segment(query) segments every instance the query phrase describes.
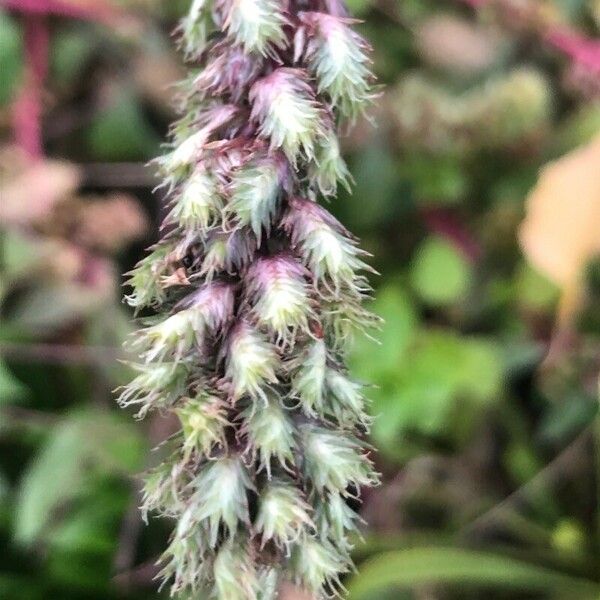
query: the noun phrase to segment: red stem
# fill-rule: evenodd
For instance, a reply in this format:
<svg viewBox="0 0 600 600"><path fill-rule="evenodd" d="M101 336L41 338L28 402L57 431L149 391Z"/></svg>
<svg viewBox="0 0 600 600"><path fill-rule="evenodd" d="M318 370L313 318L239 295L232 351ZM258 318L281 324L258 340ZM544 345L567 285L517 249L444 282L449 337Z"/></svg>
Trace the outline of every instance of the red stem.
<svg viewBox="0 0 600 600"><path fill-rule="evenodd" d="M48 69L49 33L47 19L42 15L30 15L23 20L24 26L25 66L24 78L21 90L13 106L13 124L16 143L33 159L40 159L43 155L43 143L41 122L43 106L43 87Z"/></svg>

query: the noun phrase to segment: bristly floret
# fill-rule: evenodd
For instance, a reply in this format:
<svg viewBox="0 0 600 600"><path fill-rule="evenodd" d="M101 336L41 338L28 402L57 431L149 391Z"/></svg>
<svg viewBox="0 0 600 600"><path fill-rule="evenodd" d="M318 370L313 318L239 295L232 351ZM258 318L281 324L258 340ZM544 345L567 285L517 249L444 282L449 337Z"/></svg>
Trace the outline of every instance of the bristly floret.
<svg viewBox="0 0 600 600"><path fill-rule="evenodd" d="M151 512L174 519L175 526L158 575L171 584L171 595L218 600L277 600L281 584L293 583L316 600L343 592L342 576L351 569L350 553L361 520L348 503L357 499L360 487L377 484L368 446L362 439L370 424L362 384L353 380L344 363L350 332L378 324L363 304L370 295L368 254L360 249L357 240L318 201L335 195L340 184L349 189L352 179L340 150L340 127L358 117L373 97L367 43L353 31L343 0L193 0L179 30L185 56L200 67L181 84L178 105L182 117L172 127L170 151L157 162L166 194L162 238L129 275L127 302L137 311L157 312L146 318L129 346L142 358L131 383L120 390L119 403L143 416L152 411L171 414L180 429L159 447L164 461L146 474L142 507L144 519Z"/></svg>
<svg viewBox="0 0 600 600"><path fill-rule="evenodd" d="M304 26L299 28L296 34L295 45L296 58L304 57L308 62L309 68L318 81L318 91L327 93L333 104L337 106L341 115L353 121L365 109L365 105L373 100L374 95L371 90L371 82L373 78L368 66L370 62L368 55L370 48L367 42L349 26L357 21L319 12L300 12L299 19Z"/></svg>
<svg viewBox="0 0 600 600"><path fill-rule="evenodd" d="M286 67L280 67L267 76L257 81L250 90L249 99L252 105L251 117L258 125L259 136L270 140L270 149L281 148L292 163L296 164L298 158L313 159L315 152L315 146L324 134L322 109L318 105L314 92L309 82L307 71Z"/></svg>

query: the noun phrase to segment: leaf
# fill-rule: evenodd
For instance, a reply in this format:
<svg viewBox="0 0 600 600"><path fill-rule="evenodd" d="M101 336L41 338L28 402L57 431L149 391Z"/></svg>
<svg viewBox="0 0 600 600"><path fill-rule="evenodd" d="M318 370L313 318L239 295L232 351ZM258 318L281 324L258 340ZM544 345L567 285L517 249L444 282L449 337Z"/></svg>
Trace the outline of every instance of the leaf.
<svg viewBox="0 0 600 600"><path fill-rule="evenodd" d="M429 547L407 549L384 553L362 564L360 568L360 575L354 576L349 583L350 600L375 599L388 587L393 586L408 588L430 584L453 585L460 585L462 590L466 586L482 588L508 589L532 592L544 592L554 596L561 593L568 597L580 600L592 599L596 600L600 591L600 585L591 581L567 575L516 559L490 553L452 548Z"/></svg>
<svg viewBox="0 0 600 600"><path fill-rule="evenodd" d="M520 229L519 240L529 262L563 290L559 312L559 320L566 323L577 311L581 301L584 269L588 261L600 252L600 188L600 136L596 136L590 143L570 153L545 167L536 186L527 199L527 215Z"/></svg>
<svg viewBox="0 0 600 600"><path fill-rule="evenodd" d="M117 91L108 90L113 95L108 100L108 104L95 118L90 129L87 133L87 141L91 152L96 160L117 161L138 160L150 158L158 152L160 141L157 135L146 120L138 100L132 91L125 89L121 89Z"/></svg>
<svg viewBox="0 0 600 600"><path fill-rule="evenodd" d="M25 386L12 374L4 363L0 359L0 406L5 405L21 397L25 394L26 390Z"/></svg>
<svg viewBox="0 0 600 600"><path fill-rule="evenodd" d="M422 331L415 338L405 355L393 369L389 369L378 379L379 389L373 392L373 413L377 416L372 429L375 442L383 451L399 459L408 448L404 448L405 434L415 431L422 435L461 438L473 425L482 408L499 397L504 373L504 368L499 349L495 344L484 338L461 336L449 330Z"/></svg>
<svg viewBox="0 0 600 600"><path fill-rule="evenodd" d="M2 50L0 53L0 106L8 103L13 99L14 93L20 81L20 76L22 68L22 48L21 33L17 24L6 12L0 11L0 47Z"/></svg>
<svg viewBox="0 0 600 600"><path fill-rule="evenodd" d="M460 252L449 242L437 236L430 236L419 249L411 269L411 282L415 290L424 301L432 305L444 306L459 301L467 292L471 282L472 274L470 265Z"/></svg>
<svg viewBox="0 0 600 600"><path fill-rule="evenodd" d="M143 452L143 444L136 429L110 413L98 411L90 411L69 416L52 429L45 444L24 475L20 485L15 518L15 539L24 544L29 544L42 535L45 529L52 521L58 508L84 493L86 477L96 472L117 474L138 470Z"/></svg>

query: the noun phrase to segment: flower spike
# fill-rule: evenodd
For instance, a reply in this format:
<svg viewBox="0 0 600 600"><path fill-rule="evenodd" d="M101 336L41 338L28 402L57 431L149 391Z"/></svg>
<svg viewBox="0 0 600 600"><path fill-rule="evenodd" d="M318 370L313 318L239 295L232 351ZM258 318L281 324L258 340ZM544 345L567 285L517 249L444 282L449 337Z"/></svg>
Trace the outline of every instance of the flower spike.
<svg viewBox="0 0 600 600"><path fill-rule="evenodd" d="M378 481L364 436L370 424L362 385L351 378L344 361L350 334L379 324L364 305L370 294L368 257L351 233L325 209L320 201L334 197L340 185L350 189L352 179L340 150L340 129L360 116L373 97L368 44L354 30L342 0L190 0L190 9L179 29L184 56L199 68L180 85L180 119L173 125L169 151L156 162L163 180L166 210L161 239L128 275L126 303L146 314L129 347L141 357L133 380L120 391L118 402L141 418L151 411L172 413L180 430L160 446L164 461L146 474L141 515L159 514L175 521L170 541L162 556L160 576L176 597L215 600L277 600L281 585L297 585L316 600L343 593L342 577L353 568L349 554L361 520L349 505L357 500L361 487L375 485Z"/></svg>

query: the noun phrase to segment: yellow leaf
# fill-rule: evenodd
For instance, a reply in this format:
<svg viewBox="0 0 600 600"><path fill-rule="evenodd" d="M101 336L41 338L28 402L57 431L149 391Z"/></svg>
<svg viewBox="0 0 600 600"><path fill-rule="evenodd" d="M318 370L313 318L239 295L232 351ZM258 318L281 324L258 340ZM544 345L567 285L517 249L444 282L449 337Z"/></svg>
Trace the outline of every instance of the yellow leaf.
<svg viewBox="0 0 600 600"><path fill-rule="evenodd" d="M562 294L558 321L564 325L578 309L582 293L582 276L586 263L600 252L600 134L588 144L547 165L542 171L537 184L527 199L527 215L520 228L519 237L523 251L531 264L561 288Z"/></svg>

